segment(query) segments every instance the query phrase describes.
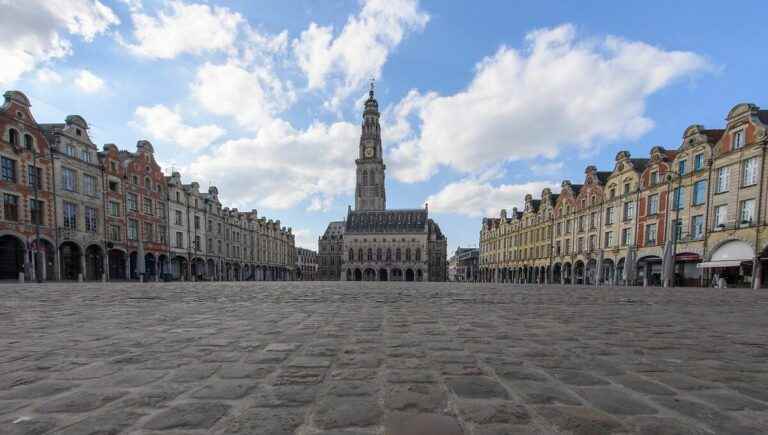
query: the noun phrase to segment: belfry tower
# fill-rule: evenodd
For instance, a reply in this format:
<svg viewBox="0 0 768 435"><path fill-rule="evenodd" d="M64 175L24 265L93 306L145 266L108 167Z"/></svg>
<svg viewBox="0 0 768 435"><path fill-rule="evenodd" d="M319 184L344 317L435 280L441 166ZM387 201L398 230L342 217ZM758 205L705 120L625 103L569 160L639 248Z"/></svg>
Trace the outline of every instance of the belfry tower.
<svg viewBox="0 0 768 435"><path fill-rule="evenodd" d="M379 121L380 115L377 101L374 97L374 84L372 79L370 86L369 97L365 103L363 115L362 130L359 147L359 155L356 161L356 175L355 210L385 210L386 206L385 181L385 165L383 161L381 134Z"/></svg>

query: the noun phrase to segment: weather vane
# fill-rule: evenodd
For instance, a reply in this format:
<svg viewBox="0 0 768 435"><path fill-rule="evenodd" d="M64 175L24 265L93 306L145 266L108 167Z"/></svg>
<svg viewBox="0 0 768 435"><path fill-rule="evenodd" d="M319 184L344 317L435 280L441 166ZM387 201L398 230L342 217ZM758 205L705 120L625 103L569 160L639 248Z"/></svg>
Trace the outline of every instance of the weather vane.
<svg viewBox="0 0 768 435"><path fill-rule="evenodd" d="M370 82L370 91L371 95L373 94L375 87L375 78L371 77Z"/></svg>

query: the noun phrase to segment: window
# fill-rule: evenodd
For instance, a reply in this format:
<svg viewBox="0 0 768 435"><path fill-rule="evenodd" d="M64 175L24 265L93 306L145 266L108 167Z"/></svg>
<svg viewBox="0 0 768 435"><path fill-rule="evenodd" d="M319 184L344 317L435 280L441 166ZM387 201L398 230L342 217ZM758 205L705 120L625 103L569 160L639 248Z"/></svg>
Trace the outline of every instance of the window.
<svg viewBox="0 0 768 435"><path fill-rule="evenodd" d="M566 239L565 244L565 254L570 254L571 248L571 239Z"/></svg>
<svg viewBox="0 0 768 435"><path fill-rule="evenodd" d="M109 236L110 236L110 240L115 241L120 241L121 239L121 235L120 226L118 225L110 225Z"/></svg>
<svg viewBox="0 0 768 435"><path fill-rule="evenodd" d="M120 213L120 205L119 203L114 201L110 201L109 209L110 211L110 216L115 217L119 217Z"/></svg>
<svg viewBox="0 0 768 435"><path fill-rule="evenodd" d="M386 261L388 261L388 262L392 260L392 252L391 248L387 248L386 255ZM332 247L331 248L332 250Z"/></svg>
<svg viewBox="0 0 768 435"><path fill-rule="evenodd" d="M119 188L119 183L115 181L109 181L108 186L110 191L113 192L118 192Z"/></svg>
<svg viewBox="0 0 768 435"><path fill-rule="evenodd" d="M12 145L19 145L19 135L18 131L12 128L10 129L9 130L9 143Z"/></svg>
<svg viewBox="0 0 768 435"><path fill-rule="evenodd" d="M154 241L154 237L153 224L150 222L145 222L143 226L144 226L143 231L144 240L149 242Z"/></svg>
<svg viewBox="0 0 768 435"><path fill-rule="evenodd" d="M678 163L678 175L682 175L681 176L685 174L686 166L686 160L680 160Z"/></svg>
<svg viewBox="0 0 768 435"><path fill-rule="evenodd" d="M658 184L659 180L659 175L658 171L654 171L650 173L650 185L652 186Z"/></svg>
<svg viewBox="0 0 768 435"><path fill-rule="evenodd" d="M217 252L220 256L222 253L222 242L223 241L219 240L217 242Z"/></svg>
<svg viewBox="0 0 768 435"><path fill-rule="evenodd" d="M201 237L198 235L196 235L194 239L194 250L197 251L201 251Z"/></svg>
<svg viewBox="0 0 768 435"><path fill-rule="evenodd" d="M722 205L715 207L714 211L715 219L714 225L716 228L722 226L724 227L727 221L727 205Z"/></svg>
<svg viewBox="0 0 768 435"><path fill-rule="evenodd" d="M110 161L110 167L112 172L117 172L117 166L116 162L112 161Z"/></svg>
<svg viewBox="0 0 768 435"><path fill-rule="evenodd" d="M371 248L368 248L367 253L367 261L373 261L373 252Z"/></svg>
<svg viewBox="0 0 768 435"><path fill-rule="evenodd" d="M16 168L16 161L5 157L1 157L2 175L2 181L14 182L15 183L17 179Z"/></svg>
<svg viewBox="0 0 768 435"><path fill-rule="evenodd" d="M597 224L597 217L598 213L596 212L592 212L590 215L590 229L595 229Z"/></svg>
<svg viewBox="0 0 768 435"><path fill-rule="evenodd" d="M131 240L138 240L138 221L134 219L129 219L128 222L128 239Z"/></svg>
<svg viewBox="0 0 768 435"><path fill-rule="evenodd" d="M700 154L696 154L694 157L694 170L697 171L703 169L704 165L704 155L705 154L701 153Z"/></svg>
<svg viewBox="0 0 768 435"><path fill-rule="evenodd" d="M81 159L86 162L90 163L92 161L91 154L89 151L90 150L82 150L81 155Z"/></svg>
<svg viewBox="0 0 768 435"><path fill-rule="evenodd" d="M197 230L201 229L200 228L200 217L198 216L194 216L194 228Z"/></svg>
<svg viewBox="0 0 768 435"><path fill-rule="evenodd" d="M30 220L32 224L40 225L44 225L44 211L43 202L39 200L31 199L29 201L30 216Z"/></svg>
<svg viewBox="0 0 768 435"><path fill-rule="evenodd" d="M10 221L18 221L18 209L19 211L18 202L18 196L10 194L4 193L3 196L3 201L4 219Z"/></svg>
<svg viewBox="0 0 768 435"><path fill-rule="evenodd" d="M401 262L401 250L400 248L396 248L395 255L395 261L399 262L400 260Z"/></svg>
<svg viewBox="0 0 768 435"><path fill-rule="evenodd" d="M75 147L71 144L65 144L64 151L65 154L70 157L77 158L77 151Z"/></svg>
<svg viewBox="0 0 768 435"><path fill-rule="evenodd" d="M206 231L211 232L213 227L211 219L207 221L207 226Z"/></svg>
<svg viewBox="0 0 768 435"><path fill-rule="evenodd" d="M175 245L176 248L184 248L184 243L183 232L176 232Z"/></svg>
<svg viewBox="0 0 768 435"><path fill-rule="evenodd" d="M69 202L64 202L63 207L64 227L69 229L76 230L77 228L77 205Z"/></svg>
<svg viewBox="0 0 768 435"><path fill-rule="evenodd" d="M84 192L85 194L95 196L97 192L97 181L95 177L88 175L83 175Z"/></svg>
<svg viewBox="0 0 768 435"><path fill-rule="evenodd" d="M605 233L604 243L604 247L607 248L611 247L614 243L613 236L613 232L610 231Z"/></svg>
<svg viewBox="0 0 768 435"><path fill-rule="evenodd" d="M624 183L623 189L623 193L626 194L630 193L630 183Z"/></svg>
<svg viewBox="0 0 768 435"><path fill-rule="evenodd" d="M28 182L30 186L35 186L39 189L42 188L42 173L41 168L30 165L28 167Z"/></svg>
<svg viewBox="0 0 768 435"><path fill-rule="evenodd" d="M679 241L682 239L683 229L683 222L681 219L677 219L672 222L672 226L673 226L672 230L673 232L672 236L674 241Z"/></svg>
<svg viewBox="0 0 768 435"><path fill-rule="evenodd" d="M622 231L621 242L622 246L627 246L632 244L632 229L630 228L624 228Z"/></svg>
<svg viewBox="0 0 768 435"><path fill-rule="evenodd" d="M138 176L134 175L132 177L132 184L137 185L139 184L138 180Z"/></svg>
<svg viewBox="0 0 768 435"><path fill-rule="evenodd" d="M183 226L182 213L181 211L177 210L175 212L175 224L178 225Z"/></svg>
<svg viewBox="0 0 768 435"><path fill-rule="evenodd" d="M153 202L151 198L144 197L143 200L143 210L144 214L151 215L155 214L154 213L153 206Z"/></svg>
<svg viewBox="0 0 768 435"><path fill-rule="evenodd" d="M75 192L77 184L76 173L75 171L69 168L63 168L63 177L64 189L71 192Z"/></svg>
<svg viewBox="0 0 768 435"><path fill-rule="evenodd" d="M749 199L747 200L741 201L740 206L740 222L743 224L752 223L754 217L755 199Z"/></svg>
<svg viewBox="0 0 768 435"><path fill-rule="evenodd" d="M614 199L616 196L616 190L615 188L611 188L609 192L609 197L610 199Z"/></svg>
<svg viewBox="0 0 768 435"><path fill-rule="evenodd" d="M158 225L158 230L159 240L161 244L167 244L167 240L166 227L163 225Z"/></svg>
<svg viewBox="0 0 768 435"><path fill-rule="evenodd" d="M97 232L97 213L96 215L97 210L94 208L85 206L84 210L85 224L85 230L88 232Z"/></svg>
<svg viewBox="0 0 768 435"><path fill-rule="evenodd" d="M376 260L378 261L382 261L382 250L381 248L377 248L376 255Z"/></svg>
<svg viewBox="0 0 768 435"><path fill-rule="evenodd" d="M647 215L654 215L658 213L659 199L659 195L657 194L653 194L648 197L648 210Z"/></svg>
<svg viewBox="0 0 768 435"><path fill-rule="evenodd" d="M648 224L645 228L645 246L651 246L656 245L657 241L657 224Z"/></svg>
<svg viewBox="0 0 768 435"><path fill-rule="evenodd" d="M136 194L132 193L128 193L126 196L126 206L129 212L130 211L134 211L134 212L138 210L138 197Z"/></svg>
<svg viewBox="0 0 768 435"><path fill-rule="evenodd" d="M626 202L623 206L623 221L627 221L631 220L634 216L635 204L634 202Z"/></svg>
<svg viewBox="0 0 768 435"><path fill-rule="evenodd" d="M732 138L732 149L739 149L743 147L745 142L744 139L744 130L740 130L735 132L734 131Z"/></svg>
<svg viewBox="0 0 768 435"><path fill-rule="evenodd" d="M577 253L581 253L584 249L584 239L583 237L579 237L577 241Z"/></svg>
<svg viewBox="0 0 768 435"><path fill-rule="evenodd" d="M580 216L578 219L578 230L579 232L583 232L585 228L585 221L586 217L584 216Z"/></svg>
<svg viewBox="0 0 768 435"><path fill-rule="evenodd" d="M717 179L716 193L722 193L728 191L729 179L729 168L727 167L718 168Z"/></svg>
<svg viewBox="0 0 768 435"><path fill-rule="evenodd" d="M166 207L165 203L158 201L159 211L159 216L164 219L166 218Z"/></svg>
<svg viewBox="0 0 768 435"><path fill-rule="evenodd" d="M589 235L589 251L591 252L595 250L596 246L596 237L595 235L591 235L590 237Z"/></svg>
<svg viewBox="0 0 768 435"><path fill-rule="evenodd" d="M348 254L348 260L351 262L355 261L354 260L354 250L351 248L350 247Z"/></svg>
<svg viewBox="0 0 768 435"><path fill-rule="evenodd" d="M556 236L561 236L562 232L562 222L558 222L556 225Z"/></svg>
<svg viewBox="0 0 768 435"><path fill-rule="evenodd" d="M614 223L615 215L615 208L613 207L609 207L606 209L605 224L607 225L611 225Z"/></svg>
<svg viewBox="0 0 768 435"><path fill-rule="evenodd" d="M694 240L701 240L704 236L704 216L702 215L692 216L691 227L691 235Z"/></svg>
<svg viewBox="0 0 768 435"><path fill-rule="evenodd" d="M749 186L757 184L757 157L753 157L744 161L742 171L742 186Z"/></svg>
<svg viewBox="0 0 768 435"><path fill-rule="evenodd" d="M702 205L705 201L707 185L707 180L700 180L695 183L693 189L693 205Z"/></svg>
<svg viewBox="0 0 768 435"><path fill-rule="evenodd" d="M683 208L685 199L684 198L685 189L681 187L676 187L673 192L673 205L672 203L673 209L679 210Z"/></svg>
<svg viewBox="0 0 768 435"><path fill-rule="evenodd" d="M180 192L177 191L176 194L176 201L179 202L180 202Z"/></svg>
<svg viewBox="0 0 768 435"><path fill-rule="evenodd" d="M565 230L565 234L569 234L571 233L572 221L573 220L569 219L566 221Z"/></svg>

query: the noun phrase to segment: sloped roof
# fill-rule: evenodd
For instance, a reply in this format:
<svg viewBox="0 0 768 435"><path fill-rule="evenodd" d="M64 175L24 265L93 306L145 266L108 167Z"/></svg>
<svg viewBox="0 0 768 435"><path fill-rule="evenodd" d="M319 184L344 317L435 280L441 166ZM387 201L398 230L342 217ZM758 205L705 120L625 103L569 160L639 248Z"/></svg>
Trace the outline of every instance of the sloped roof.
<svg viewBox="0 0 768 435"><path fill-rule="evenodd" d="M353 211L349 213L346 223L345 233L409 233L426 232L427 216L427 210L421 209L404 209L396 210L377 210Z"/></svg>

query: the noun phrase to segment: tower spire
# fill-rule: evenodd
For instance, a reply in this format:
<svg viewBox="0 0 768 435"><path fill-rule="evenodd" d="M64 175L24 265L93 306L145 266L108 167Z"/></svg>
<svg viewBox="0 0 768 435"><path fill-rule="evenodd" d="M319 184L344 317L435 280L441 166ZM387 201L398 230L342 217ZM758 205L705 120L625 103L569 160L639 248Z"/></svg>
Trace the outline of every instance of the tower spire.
<svg viewBox="0 0 768 435"><path fill-rule="evenodd" d="M369 93L369 97L372 98L374 97L375 83L375 78L373 77L372 76L370 80Z"/></svg>

